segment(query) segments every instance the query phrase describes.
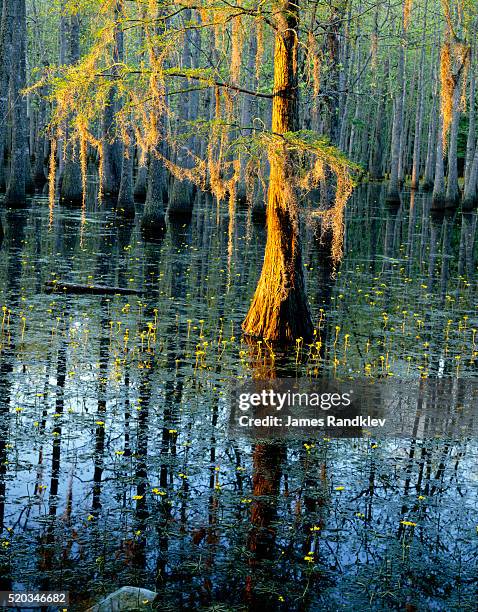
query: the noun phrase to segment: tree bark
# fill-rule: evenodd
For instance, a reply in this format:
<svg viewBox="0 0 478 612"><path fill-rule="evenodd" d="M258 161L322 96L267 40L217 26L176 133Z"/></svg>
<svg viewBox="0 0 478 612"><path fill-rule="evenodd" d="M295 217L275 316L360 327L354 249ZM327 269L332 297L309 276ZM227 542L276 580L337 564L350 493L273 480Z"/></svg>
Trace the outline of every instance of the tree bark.
<svg viewBox="0 0 478 612"><path fill-rule="evenodd" d="M117 205L117 209L124 217L133 218L135 215L135 210L133 188L134 147L131 143L127 151L125 146L122 162L121 179ZM129 136L132 141L134 136L131 130Z"/></svg>
<svg viewBox="0 0 478 612"><path fill-rule="evenodd" d="M436 95L438 90L435 86L435 91L433 98L427 137L427 151L424 174L423 184L423 188L425 191L429 191L433 188L434 180L434 170L436 159L437 120L439 116L439 112Z"/></svg>
<svg viewBox="0 0 478 612"><path fill-rule="evenodd" d="M168 216L173 217L190 217L192 213L195 193L195 189L193 183L187 179L181 180L172 175L170 182L170 190L168 204ZM193 53L193 49L192 30L187 30L184 35L184 43L182 57L182 68L188 69L197 67L198 63L198 52ZM197 118L198 104L191 105L190 94L182 96L179 103L178 118L180 123L193 121ZM194 150L194 139L192 136L184 147L180 147L176 154L176 163L181 167L191 168L193 164L189 154L188 150ZM190 21L192 16L191 10L187 9L184 13L184 19L186 23Z"/></svg>
<svg viewBox="0 0 478 612"><path fill-rule="evenodd" d="M413 150L413 159L412 166L411 189L418 189L420 180L420 167L422 132L424 105L424 80L425 58L426 32L428 0L425 0L423 22L423 29L421 41L422 46L420 56L418 91L417 103L415 121L415 128Z"/></svg>
<svg viewBox="0 0 478 612"><path fill-rule="evenodd" d="M387 201L395 203L400 202L400 195L399 172L401 153L401 134L403 127L403 105L405 82L404 74L405 58L404 42L403 41L404 33L402 24L401 32L402 40L399 49L399 53L397 71L397 88L394 99L394 111L392 131L391 150L391 166L390 179L387 192Z"/></svg>
<svg viewBox="0 0 478 612"><path fill-rule="evenodd" d="M446 195L445 199L447 207L455 207L458 203L460 196L458 184L457 153L459 122L461 113L460 108L461 87L456 87L453 97L453 105L452 122L450 132L450 140L448 150L448 174Z"/></svg>
<svg viewBox="0 0 478 612"><path fill-rule="evenodd" d="M6 143L8 106L9 80L9 64L8 59L11 52L11 43L12 21L13 15L7 9L9 0L0 0L2 10L0 14L1 21L0 22L0 191L4 191L6 186L5 171L5 157Z"/></svg>
<svg viewBox="0 0 478 612"><path fill-rule="evenodd" d="M475 105L476 82L475 71L475 61L476 52L472 54L470 70L470 83L469 106L469 111L468 116L469 122L467 138L464 180L466 190L469 178L469 173L473 160L476 141L476 136L475 132L476 128Z"/></svg>
<svg viewBox="0 0 478 612"><path fill-rule="evenodd" d="M116 119L116 115L118 104L116 87L111 87L109 94L109 98L103 113L102 128L103 164L103 175L102 180L103 192L107 195L114 196L118 195L121 181L122 151L122 147L119 139L116 133L117 124ZM116 21L115 32L115 42L113 54L113 60L115 64L122 61L123 52L124 38L121 24L119 22L119 16L121 9L119 2L115 8ZM113 74L117 74L118 71L116 67L113 70Z"/></svg>
<svg viewBox="0 0 478 612"><path fill-rule="evenodd" d="M6 206L17 208L26 206L27 163L29 165L26 100L21 93L26 84L26 11L25 0L5 0L7 7L7 11L10 11L15 34L12 41L12 56L7 57L11 67L10 89L12 104L12 137L10 171L9 179L4 201Z"/></svg>
<svg viewBox="0 0 478 612"><path fill-rule="evenodd" d="M147 190L148 176L148 164L146 163L143 165L139 165L136 178L134 189L134 199L139 202L145 202Z"/></svg>
<svg viewBox="0 0 478 612"><path fill-rule="evenodd" d="M60 199L68 203L78 205L83 203L83 190L81 170L79 159L78 147L71 144L67 144L63 165L62 178L60 188ZM78 15L72 15L69 21L65 25L65 39L68 44L67 48L66 61L71 65L77 63L80 58L80 47L79 43L80 25Z"/></svg>
<svg viewBox="0 0 478 612"><path fill-rule="evenodd" d="M270 174L267 209L267 238L263 268L249 311L243 324L243 328L246 334L285 344L290 343L299 338L309 341L313 336L313 326L306 294L302 257L296 194L294 188L294 172L291 156L283 142L272 143L269 150ZM297 2L284 0L275 3L277 18L274 57L274 93L272 115L272 130L276 135L297 130L298 105L298 85L297 64L299 7Z"/></svg>
<svg viewBox="0 0 478 612"><path fill-rule="evenodd" d="M445 190L444 167L443 140L443 118L440 111L438 121L438 126L436 142L436 151L435 174L432 201L432 207L435 209L440 209L444 207L446 193Z"/></svg>
<svg viewBox="0 0 478 612"><path fill-rule="evenodd" d="M165 228L164 198L165 175L163 166L159 159L152 153L148 169L148 184L143 216L141 222L141 226L144 238L153 240L162 236Z"/></svg>

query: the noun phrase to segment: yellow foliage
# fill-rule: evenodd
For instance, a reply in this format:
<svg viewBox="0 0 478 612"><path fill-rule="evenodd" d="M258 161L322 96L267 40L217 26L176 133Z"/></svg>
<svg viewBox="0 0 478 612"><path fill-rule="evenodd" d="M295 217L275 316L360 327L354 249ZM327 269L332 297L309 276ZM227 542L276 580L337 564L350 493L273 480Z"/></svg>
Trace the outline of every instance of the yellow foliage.
<svg viewBox="0 0 478 612"><path fill-rule="evenodd" d="M263 23L259 18L256 22L256 49L255 68L256 78L259 79L262 62L264 51L264 36Z"/></svg>
<svg viewBox="0 0 478 612"><path fill-rule="evenodd" d="M407 30L410 22L413 0L404 0L403 13L403 26L405 31Z"/></svg>
<svg viewBox="0 0 478 612"><path fill-rule="evenodd" d="M231 37L231 54L230 73L232 82L239 82L243 51L244 33L243 21L240 15L232 20Z"/></svg>
<svg viewBox="0 0 478 612"><path fill-rule="evenodd" d="M443 125L443 149L446 150L447 136L452 121L453 103L453 96L455 85L452 73L452 68L450 43L446 41L442 46L440 60L441 103L441 110Z"/></svg>

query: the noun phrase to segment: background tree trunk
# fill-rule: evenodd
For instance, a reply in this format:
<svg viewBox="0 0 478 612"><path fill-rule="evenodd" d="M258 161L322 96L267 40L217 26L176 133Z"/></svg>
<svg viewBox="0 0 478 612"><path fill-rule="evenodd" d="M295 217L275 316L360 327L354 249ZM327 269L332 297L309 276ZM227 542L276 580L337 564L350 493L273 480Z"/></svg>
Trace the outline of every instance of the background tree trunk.
<svg viewBox="0 0 478 612"><path fill-rule="evenodd" d="M122 146L116 132L117 125L115 115L118 108L117 91L117 87L111 87L109 94L109 99L103 113L102 130L103 158L103 173L102 182L104 195L117 196L119 192L121 179L122 153ZM119 21L119 17L121 9L119 2L115 8L116 23L115 32L115 43L113 55L113 60L116 65L123 60L124 48L124 41L122 27ZM112 73L116 74L119 70L114 66Z"/></svg>
<svg viewBox="0 0 478 612"><path fill-rule="evenodd" d="M12 41L12 55L9 59L11 68L10 92L12 104L12 136L10 172L5 198L5 205L12 207L22 207L26 205L27 170L30 164L28 151L27 118L26 100L21 92L26 87L26 13L25 0L5 0L7 8L10 12L15 34Z"/></svg>
<svg viewBox="0 0 478 612"><path fill-rule="evenodd" d="M419 71L418 92L415 121L415 128L413 150L413 159L412 166L411 189L418 189L420 180L420 163L421 153L422 131L424 108L424 81L425 59L426 33L427 16L428 4L428 0L425 0L423 20L423 28L421 42L420 62Z"/></svg>
<svg viewBox="0 0 478 612"><path fill-rule="evenodd" d="M403 107L405 84L404 72L405 64L405 52L403 39L404 35L403 21L401 28L402 41L399 47L396 86L396 91L394 99L394 110L392 130L391 149L391 162L390 179L387 192L387 201L396 203L400 202L400 192L399 173L401 153L401 136L403 128L403 119L404 111Z"/></svg>
<svg viewBox="0 0 478 612"><path fill-rule="evenodd" d="M0 109L0 191L4 191L6 186L5 169L6 136L7 132L8 100L9 88L9 61L12 43L11 38L13 14L8 9L8 4L10 0L0 0L0 6L1 10L0 15Z"/></svg>
<svg viewBox="0 0 478 612"><path fill-rule="evenodd" d="M60 199L66 202L74 204L81 204L83 201L83 191L81 171L79 160L79 156L78 147L68 143L66 149L60 188ZM79 40L80 30L79 15L72 15L66 25L66 38L68 45L67 62L71 65L77 63L80 58L80 45Z"/></svg>
<svg viewBox="0 0 478 612"><path fill-rule="evenodd" d="M458 136L459 124L461 113L460 109L461 87L457 86L453 95L453 110L451 127L450 132L450 139L448 149L448 175L446 195L445 200L448 207L455 207L459 201L460 195L458 184L457 150L458 144Z"/></svg>

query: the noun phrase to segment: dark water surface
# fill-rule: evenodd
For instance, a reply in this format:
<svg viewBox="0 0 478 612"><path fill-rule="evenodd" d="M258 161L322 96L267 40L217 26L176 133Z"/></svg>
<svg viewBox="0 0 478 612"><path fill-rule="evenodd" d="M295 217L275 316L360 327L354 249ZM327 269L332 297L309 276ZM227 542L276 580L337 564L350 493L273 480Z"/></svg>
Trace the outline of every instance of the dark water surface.
<svg viewBox="0 0 478 612"><path fill-rule="evenodd" d="M0 590L68 590L75 610L85 610L91 602L125 584L156 589L160 610L202 609L207 610L475 610L477 597L478 485L477 440L310 440L258 445L228 436L228 389L234 381L259 375L407 377L414 385L422 377L475 377L478 344L476 213L431 214L429 196L406 194L399 210L385 207L382 186L364 186L357 190L348 206L344 260L334 280L330 278L323 247L310 224L304 230L308 285L317 328L316 341L310 348L299 343L285 355L242 339L240 327L259 274L265 240L264 229L249 222L247 211L239 211L234 225L209 199L198 203L190 223L169 224L165 235L155 243L144 243L138 224L122 221L106 203L92 205L82 221L82 212L58 206L50 227L47 201L35 198L27 211L3 213L5 236L0 252L0 465ZM44 291L45 282L55 280L136 288L144 292L141 296L50 295Z"/></svg>

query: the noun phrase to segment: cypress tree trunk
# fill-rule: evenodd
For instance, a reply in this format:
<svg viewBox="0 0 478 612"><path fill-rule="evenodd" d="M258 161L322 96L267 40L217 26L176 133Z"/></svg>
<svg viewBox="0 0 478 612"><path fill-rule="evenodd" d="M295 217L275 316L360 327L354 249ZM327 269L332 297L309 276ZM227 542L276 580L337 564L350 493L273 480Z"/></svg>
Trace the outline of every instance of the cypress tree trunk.
<svg viewBox="0 0 478 612"><path fill-rule="evenodd" d="M326 118L326 133L329 137L332 144L337 145L340 137L339 110L340 103L339 84L339 75L341 70L340 45L341 30L344 26L346 9L348 3L341 0L340 2L334 3L330 3L330 12L327 27L325 32L327 55L327 86L328 94L325 99L327 111Z"/></svg>
<svg viewBox="0 0 478 612"><path fill-rule="evenodd" d="M83 200L83 191L81 169L79 161L78 148L68 144L66 147L65 157L60 188L60 199L66 202L74 204L81 204ZM69 51L67 60L69 64L75 64L80 59L79 32L79 19L78 15L72 15L69 22L65 23L66 33L69 37Z"/></svg>
<svg viewBox="0 0 478 612"><path fill-rule="evenodd" d="M59 35L59 65L62 66L66 65L68 61L68 21L66 13L66 0L60 0L60 12ZM58 186L61 188L63 174L65 153L64 149L65 145L64 138L59 138L57 146L57 150L58 170L56 174L57 182ZM67 125L62 126L65 134L67 130Z"/></svg>
<svg viewBox="0 0 478 612"><path fill-rule="evenodd" d="M45 144L45 138L43 131L47 122L47 105L44 97L46 94L45 88L41 88L40 93L40 100L38 114L38 124L37 128L38 132L35 145L35 155L33 171L33 179L36 188L41 189L44 185L46 181L45 166L45 158L44 154Z"/></svg>
<svg viewBox="0 0 478 612"><path fill-rule="evenodd" d="M475 71L474 53L472 59L470 69L470 83L469 106L469 111L468 115L469 123L467 138L465 166L465 172L464 176L465 180L465 188L468 182L469 174L473 158L475 148L476 138L475 131L476 127L475 112L475 94L476 86Z"/></svg>
<svg viewBox="0 0 478 612"><path fill-rule="evenodd" d="M130 218L134 218L135 214L133 173L134 163L134 134L132 129L128 129L129 147L125 143L122 147L122 154L120 178L120 183L117 202L117 210L124 216ZM118 2L115 9L117 22L116 35L116 48L117 59L120 63L124 61L124 33L121 19L123 12L122 2ZM122 100L121 104L125 103Z"/></svg>
<svg viewBox="0 0 478 612"><path fill-rule="evenodd" d="M403 74L403 84L402 107L402 126L400 132L399 154L398 175L398 182L400 190L401 190L405 182L406 174L406 161L410 116L406 111L407 92L405 82L406 66L404 63ZM413 80L411 86L412 91L415 85Z"/></svg>
<svg viewBox="0 0 478 612"><path fill-rule="evenodd" d="M10 0L0 0L1 9L0 18L1 16L0 29L0 119L0 158L0 191L5 191L5 158L7 123L3 118L7 117L8 113L9 72L8 58L11 57L11 42L12 22L13 16L11 12L7 10L8 4Z"/></svg>
<svg viewBox="0 0 478 612"><path fill-rule="evenodd" d="M133 178L134 156L134 146L132 143L128 148L128 150L125 149L122 161L121 182L118 196L117 207L118 211L125 217L134 218L135 214L135 210L133 190ZM129 137L132 139L134 134L130 131Z"/></svg>
<svg viewBox="0 0 478 612"><path fill-rule="evenodd" d="M7 10L13 15L14 33L12 44L13 55L9 58L11 68L10 89L12 104L12 137L10 175L4 201L6 206L15 207L23 207L26 203L26 177L27 163L29 164L28 153L27 116L26 101L21 92L26 84L26 13L25 0L6 0Z"/></svg>
<svg viewBox="0 0 478 612"><path fill-rule="evenodd" d="M134 189L134 199L139 202L144 202L146 198L147 187L148 179L148 165L147 163L143 165L139 165L136 178Z"/></svg>
<svg viewBox="0 0 478 612"><path fill-rule="evenodd" d="M453 105L452 122L450 132L450 140L448 150L448 176L446 196L445 200L448 207L455 207L459 200L460 194L458 184L457 155L458 135L460 115L461 115L460 108L461 87L456 87L453 97Z"/></svg>
<svg viewBox="0 0 478 612"><path fill-rule="evenodd" d="M296 194L293 187L294 172L290 155L284 144L275 141L269 148L270 174L267 209L267 238L263 268L249 311L243 324L243 328L246 334L288 344L301 336L306 342L313 337L313 326L305 288ZM277 18L274 58L274 93L272 115L272 132L279 134L297 130L298 94L297 63L299 6L297 2L282 0L274 5Z"/></svg>
<svg viewBox="0 0 478 612"><path fill-rule="evenodd" d="M440 111L438 122L438 126L436 144L436 153L435 174L432 201L432 209L440 209L444 207L446 193L445 192L444 165L443 142L442 143L443 133L443 118Z"/></svg>
<svg viewBox="0 0 478 612"><path fill-rule="evenodd" d="M148 184L143 217L141 221L142 232L145 239L155 239L159 237L163 234L165 227L164 202L164 192L165 178L163 166L156 156L152 153L148 171Z"/></svg>
<svg viewBox="0 0 478 612"><path fill-rule="evenodd" d="M401 135L403 127L403 105L405 82L404 75L405 57L403 37L404 37L404 29L402 24L401 31L402 41L399 47L399 52L397 72L397 90L394 99L394 110L391 145L391 162L390 179L387 192L387 201L394 203L400 203L400 197L399 171L401 155Z"/></svg>
<svg viewBox="0 0 478 612"><path fill-rule="evenodd" d="M195 193L194 185L187 179L181 180L172 175L170 183L170 190L168 204L168 216L173 217L190 217L192 213ZM187 30L185 34L182 58L182 66L187 69L197 67L198 63L197 53L192 54L192 35L191 30ZM198 105L192 106L189 102L187 95L181 97L179 104L179 115L180 121L194 121L197 117ZM190 138L185 148L181 147L177 153L176 162L179 166L189 168L193 165L187 150L194 150L194 138ZM191 20L191 10L187 9L184 13L184 19L186 23Z"/></svg>
<svg viewBox="0 0 478 612"><path fill-rule="evenodd" d="M438 112L436 95L437 91L435 86L435 94L433 97L431 115L428 128L427 143L427 151L424 174L423 184L423 188L425 191L429 191L433 188L434 178L434 168L436 160L436 137Z"/></svg>
<svg viewBox="0 0 478 612"><path fill-rule="evenodd" d="M103 112L102 129L103 159L103 190L106 195L117 196L119 192L121 178L122 156L122 147L116 133L117 124L115 115L117 110L117 88L113 87L110 89L108 102ZM116 24L115 31L115 45L113 55L113 60L115 64L123 61L124 47L124 37L121 24L119 22L119 18L121 11L121 3L118 2L115 7ZM117 66L112 68L113 75L118 72Z"/></svg>
<svg viewBox="0 0 478 612"><path fill-rule="evenodd" d="M245 95L243 97L241 111L241 125L242 129L241 134L245 135L253 132L244 128L249 128L252 124L253 117L255 117L257 108L257 102L255 98L251 96ZM247 70L248 74L248 85L251 90L256 90L257 86L257 81L255 73L255 65L257 49L257 37L254 28L250 34L248 54ZM237 186L236 197L239 202L244 203L247 201L246 167L245 160L245 156L241 156L241 175Z"/></svg>
<svg viewBox="0 0 478 612"><path fill-rule="evenodd" d="M422 47L420 57L418 92L417 104L415 122L415 129L413 149L412 175L411 180L411 189L419 189L420 173L420 166L421 148L424 102L424 79L425 57L426 30L427 16L428 0L425 0L423 23L423 29L421 43Z"/></svg>

